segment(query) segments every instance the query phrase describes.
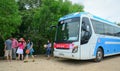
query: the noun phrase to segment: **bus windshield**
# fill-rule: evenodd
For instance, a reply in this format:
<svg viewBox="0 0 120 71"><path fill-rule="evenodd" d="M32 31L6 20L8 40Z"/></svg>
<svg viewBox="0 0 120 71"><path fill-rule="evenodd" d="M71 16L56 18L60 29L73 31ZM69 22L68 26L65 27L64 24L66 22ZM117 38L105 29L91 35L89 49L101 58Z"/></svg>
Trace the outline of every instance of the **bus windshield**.
<svg viewBox="0 0 120 71"><path fill-rule="evenodd" d="M78 18L73 18L60 21L58 24L56 36L56 40L54 41L59 42L70 42L77 41L79 36L79 29L80 21L80 17Z"/></svg>

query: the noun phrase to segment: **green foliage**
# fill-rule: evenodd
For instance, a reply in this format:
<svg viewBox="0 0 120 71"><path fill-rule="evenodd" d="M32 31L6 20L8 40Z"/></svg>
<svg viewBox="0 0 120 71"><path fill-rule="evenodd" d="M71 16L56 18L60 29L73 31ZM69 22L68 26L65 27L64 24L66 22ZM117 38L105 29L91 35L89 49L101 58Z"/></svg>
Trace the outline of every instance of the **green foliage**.
<svg viewBox="0 0 120 71"><path fill-rule="evenodd" d="M70 13L77 12L83 12L84 10L83 11L84 6L78 4L74 4L73 6L72 4L69 10Z"/></svg>
<svg viewBox="0 0 120 71"><path fill-rule="evenodd" d="M18 27L21 23L21 16L19 15L18 6L15 1L16 0L3 0L1 1L0 2L0 37L3 37L1 38L5 40L7 37L8 36L12 35L11 34L16 32L17 31L19 30L17 29Z"/></svg>
<svg viewBox="0 0 120 71"><path fill-rule="evenodd" d="M19 10L23 10L36 8L40 6L41 2L41 0L19 0L18 2L19 6Z"/></svg>

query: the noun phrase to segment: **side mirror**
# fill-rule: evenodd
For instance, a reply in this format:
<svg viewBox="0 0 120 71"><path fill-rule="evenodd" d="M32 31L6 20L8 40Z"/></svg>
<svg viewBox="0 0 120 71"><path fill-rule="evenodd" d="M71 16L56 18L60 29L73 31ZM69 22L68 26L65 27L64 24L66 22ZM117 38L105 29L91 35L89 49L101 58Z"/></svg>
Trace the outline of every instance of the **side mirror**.
<svg viewBox="0 0 120 71"><path fill-rule="evenodd" d="M49 27L52 29L53 28L57 28L57 26L53 25Z"/></svg>

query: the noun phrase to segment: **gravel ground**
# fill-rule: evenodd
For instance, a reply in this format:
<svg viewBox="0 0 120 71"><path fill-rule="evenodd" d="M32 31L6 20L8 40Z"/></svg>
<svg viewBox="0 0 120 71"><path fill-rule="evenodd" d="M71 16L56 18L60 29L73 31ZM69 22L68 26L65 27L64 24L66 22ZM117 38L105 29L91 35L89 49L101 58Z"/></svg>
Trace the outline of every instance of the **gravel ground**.
<svg viewBox="0 0 120 71"><path fill-rule="evenodd" d="M14 61L8 62L5 60L0 60L0 71L120 71L120 55L115 55L117 56L113 56L105 58L103 58L105 59L101 62L96 63L91 60L82 61L74 60L67 59L57 58L51 57L51 59L50 60L46 60L48 59L44 56L42 56L36 57L35 62L32 62L32 59L29 59L29 62L25 63L22 61L12 60Z"/></svg>

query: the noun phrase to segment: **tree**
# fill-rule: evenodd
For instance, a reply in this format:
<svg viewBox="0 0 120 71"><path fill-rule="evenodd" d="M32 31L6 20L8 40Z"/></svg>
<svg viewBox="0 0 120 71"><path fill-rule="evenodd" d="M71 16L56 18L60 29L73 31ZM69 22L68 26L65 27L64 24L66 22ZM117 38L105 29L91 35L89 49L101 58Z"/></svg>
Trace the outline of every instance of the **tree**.
<svg viewBox="0 0 120 71"><path fill-rule="evenodd" d="M19 10L24 10L29 9L38 8L41 4L41 0L21 0L17 1L17 2L19 6Z"/></svg>
<svg viewBox="0 0 120 71"><path fill-rule="evenodd" d="M21 16L19 15L18 6L16 2L14 1L16 0L4 0L0 1L0 37L3 37L1 38L5 40L7 37L8 36L12 36L10 35L18 31L18 27L21 23Z"/></svg>
<svg viewBox="0 0 120 71"><path fill-rule="evenodd" d="M77 12L83 12L84 10L83 11L84 6L78 4L75 4L71 5L71 6L69 10L70 13Z"/></svg>

